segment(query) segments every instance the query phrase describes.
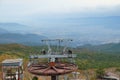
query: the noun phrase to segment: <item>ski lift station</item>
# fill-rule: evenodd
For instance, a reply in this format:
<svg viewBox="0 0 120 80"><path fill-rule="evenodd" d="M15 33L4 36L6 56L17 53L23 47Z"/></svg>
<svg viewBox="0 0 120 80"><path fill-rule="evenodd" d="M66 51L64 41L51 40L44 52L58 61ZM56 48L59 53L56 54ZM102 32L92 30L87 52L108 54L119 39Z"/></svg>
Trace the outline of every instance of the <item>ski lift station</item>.
<svg viewBox="0 0 120 80"><path fill-rule="evenodd" d="M73 72L77 70L78 67L77 66L74 62L74 58L77 56L71 52L73 51L69 49L67 49L67 44L65 44L72 41L71 39L59 39L51 40L47 39L49 40L41 40L46 43L48 47L48 50L47 51L43 49L44 51L43 50L41 55L30 55L30 60L28 66L28 71L32 74L38 76L51 76L51 80L59 80L59 76L62 75L68 74ZM58 46L55 47L58 48L54 50L54 48L53 50L50 44L50 42L58 42ZM40 62L41 60L39 62L39 59L47 59L43 61L47 61L45 62ZM63 47L61 49L61 45L65 47ZM62 43L65 45L60 44ZM63 43L64 41L65 43Z"/></svg>
<svg viewBox="0 0 120 80"><path fill-rule="evenodd" d="M22 80L23 76L23 68L22 70L23 66L22 67L23 63L23 60L21 59L7 59L3 61L2 64L2 80Z"/></svg>
<svg viewBox="0 0 120 80"><path fill-rule="evenodd" d="M41 50L41 54L31 54L29 57L29 62L27 68L28 72L35 76L39 77L40 76L51 76L51 80L60 80L59 77L60 75L64 75L74 72L73 74L74 76L74 80L79 80L75 78L78 78L79 73L76 73L76 71L78 67L75 63L74 59L76 56L77 55L73 53L72 50L67 47L68 42L70 42L73 40L69 39L59 39L51 40L47 39L49 40L43 40L41 41L45 42L48 47L49 48ZM2 62L2 77L3 79L1 80L23 80L23 60L21 59L7 59ZM53 44L54 42L59 44L57 46L55 45L50 45L51 41ZM68 80L66 79L68 78L64 79L64 80ZM52 48L55 47L55 49Z"/></svg>

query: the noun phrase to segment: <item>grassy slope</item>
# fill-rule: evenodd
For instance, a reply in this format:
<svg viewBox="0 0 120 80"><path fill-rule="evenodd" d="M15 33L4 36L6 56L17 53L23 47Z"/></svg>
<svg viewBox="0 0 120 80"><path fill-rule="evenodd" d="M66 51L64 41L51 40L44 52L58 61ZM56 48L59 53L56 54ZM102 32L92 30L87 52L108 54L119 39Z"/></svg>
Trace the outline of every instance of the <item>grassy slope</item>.
<svg viewBox="0 0 120 80"><path fill-rule="evenodd" d="M5 45L0 45L0 64L3 60L5 60L5 59L16 59L16 58L23 58L24 59L24 70L25 70L25 75L31 75L29 73L27 73L27 71L26 71L27 62L28 62L28 55L29 55L29 52L33 51L31 47L23 46L23 45L19 45L19 44L5 44ZM24 80L28 80L28 77L25 77L25 79ZM0 74L1 74L1 67L0 67ZM0 79L2 79L0 78ZM1 76L0 76L1 77Z"/></svg>
<svg viewBox="0 0 120 80"><path fill-rule="evenodd" d="M79 49L74 49L74 51L72 51L78 55L77 58L76 62L79 64L81 64L85 61L88 61L86 62L88 66L89 64L89 68L97 68L101 66L101 67L106 68L104 67L109 67L120 66L120 62L119 64L120 58L120 54L116 54L112 53L111 54L107 54L107 52L101 51L102 52L97 51L99 52L88 50L90 49L82 48L77 48ZM33 53L36 54L36 53L40 54L41 50L41 47L39 46L31 47L18 44L6 44L4 45L0 45L0 62L4 60L4 59L11 58L19 58L19 57L24 59L27 60L28 60L29 53ZM107 46L109 45L105 45L105 47ZM113 45L113 46L117 47L114 45ZM116 49L115 47L114 49Z"/></svg>
<svg viewBox="0 0 120 80"><path fill-rule="evenodd" d="M94 68L98 68L102 67L103 68L116 67L120 67L120 54L116 54L110 53L112 54L105 54L108 52L98 52L92 51L88 49L84 48L77 48L79 49L74 49L74 51L73 52L77 54L76 62L78 65L80 70L81 69L87 69ZM23 80L29 80L27 79L31 77L27 76L27 75L31 75L27 72L27 68L26 65L27 67L28 57L29 53L40 53L41 47L37 46L39 47L30 47L22 45L16 44L7 44L5 45L0 45L0 61L1 63L4 59L23 58L24 60L24 68L26 77L24 78L27 78Z"/></svg>
<svg viewBox="0 0 120 80"><path fill-rule="evenodd" d="M84 48L95 51L99 52L110 53L120 54L120 43L109 43L107 44L98 45L94 46L90 45L85 45L78 48Z"/></svg>
<svg viewBox="0 0 120 80"><path fill-rule="evenodd" d="M103 68L116 67L120 67L120 54L112 54L98 53L94 52L90 53L89 51L89 53L85 52L81 52L83 53L79 53L77 58L76 62L79 66L80 69L84 68L82 69L87 68L85 69L92 68Z"/></svg>

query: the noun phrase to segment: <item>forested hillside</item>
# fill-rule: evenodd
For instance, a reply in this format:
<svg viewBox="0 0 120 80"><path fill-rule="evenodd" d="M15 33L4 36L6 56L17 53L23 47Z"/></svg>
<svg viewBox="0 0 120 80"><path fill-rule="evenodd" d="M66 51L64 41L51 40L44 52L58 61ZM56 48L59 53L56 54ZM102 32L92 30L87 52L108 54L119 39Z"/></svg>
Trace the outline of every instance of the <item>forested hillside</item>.
<svg viewBox="0 0 120 80"><path fill-rule="evenodd" d="M108 43L108 44L94 45L86 44L88 45L79 46L78 49L89 49L89 50L103 53L109 53L120 54L120 43Z"/></svg>
<svg viewBox="0 0 120 80"><path fill-rule="evenodd" d="M82 51L77 54L78 56L76 61L77 65L78 63L79 69L94 69L97 68L95 69L100 68L105 68L116 67L120 67L120 54L116 54L112 53L111 54L99 52L89 51L84 50L86 51Z"/></svg>
<svg viewBox="0 0 120 80"><path fill-rule="evenodd" d="M112 67L116 67L120 66L120 54L113 54L115 53L108 54L109 52L109 50L105 52L103 51L96 51L85 48L75 48L74 50L73 48L73 53L77 54L76 62L78 65L80 69L87 68L98 68L100 67L105 68ZM45 48L45 45L44 47L42 46L26 46L19 44L3 44L1 45L0 46L0 62L5 59L10 58L22 58L26 60L28 60L28 58L30 54L41 54L42 47L43 48ZM111 51L111 48L110 49Z"/></svg>
<svg viewBox="0 0 120 80"><path fill-rule="evenodd" d="M77 59L76 57L75 62L78 66L79 70L97 69L101 68L103 69L107 68L120 67L120 54L113 54L115 53L107 54L110 52L99 51L91 50L87 48L74 48L72 49L74 54L77 54ZM28 59L30 54L41 54L42 47L43 48L47 48L44 46L27 46L19 44L1 44L0 47L0 62L1 62L6 59L22 58L25 60L23 60L24 62L24 68L25 74L24 72L25 77L24 77L25 79L23 80L29 80L27 79L31 77L31 76L27 71L27 66L29 59ZM1 70L0 68L0 72L1 74ZM27 76L28 75L30 76Z"/></svg>

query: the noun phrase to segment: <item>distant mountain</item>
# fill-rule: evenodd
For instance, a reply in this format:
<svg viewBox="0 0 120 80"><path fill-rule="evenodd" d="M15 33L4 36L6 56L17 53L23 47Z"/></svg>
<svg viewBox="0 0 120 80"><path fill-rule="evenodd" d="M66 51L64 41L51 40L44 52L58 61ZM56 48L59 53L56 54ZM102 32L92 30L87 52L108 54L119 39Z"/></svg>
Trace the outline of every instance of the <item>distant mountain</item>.
<svg viewBox="0 0 120 80"><path fill-rule="evenodd" d="M120 55L120 43L108 43L110 44L105 44L97 46L94 47L94 50L96 50L100 52L101 51L102 52L115 53L119 53Z"/></svg>
<svg viewBox="0 0 120 80"><path fill-rule="evenodd" d="M17 23L0 23L0 28L2 28L9 31L9 32L16 33L24 33L29 32L30 28L31 30L30 26L25 25Z"/></svg>
<svg viewBox="0 0 120 80"><path fill-rule="evenodd" d="M8 31L4 29L0 28L0 34L8 33Z"/></svg>
<svg viewBox="0 0 120 80"><path fill-rule="evenodd" d="M18 23L0 23L0 28L2 28L9 31L10 33L27 34L37 34L44 35L49 38L60 38L69 39L69 38L74 40L74 46L78 46L86 44L91 44L96 45L106 43L115 42L119 42L120 40L120 36L119 38L120 33L119 29L120 23L117 21L120 20L120 16L119 18L115 17L109 17L107 18L78 18L77 20L73 18L62 20L58 20L53 23L49 23L45 22L46 23L42 22L38 24L39 25L33 27L31 26L26 25ZM114 29L112 28L115 27ZM64 25L63 23L64 21Z"/></svg>
<svg viewBox="0 0 120 80"><path fill-rule="evenodd" d="M27 45L40 45L41 44L41 40L44 39L46 39L46 37L44 36L33 34L25 34L11 33L6 34L8 33L4 34L0 34L0 43L3 44L13 43L17 43Z"/></svg>
<svg viewBox="0 0 120 80"><path fill-rule="evenodd" d="M78 47L80 48L84 48L85 50L85 48L90 50L100 52L109 53L113 53L117 54L115 53L120 54L120 43L110 43L108 44L96 45L92 45L88 44L83 46Z"/></svg>
<svg viewBox="0 0 120 80"><path fill-rule="evenodd" d="M45 26L43 27L37 27L37 29L33 31L36 31L36 33L43 33L48 37L57 38L61 37L59 38L71 38L76 40L80 40L78 42L81 44L96 44L103 43L114 42L118 42L120 39L119 34L120 36L120 25L119 20L120 22L120 16L116 16L100 17L80 17L77 15L76 17L75 15L73 16L67 15L70 17L66 17L64 18L59 16L57 17L51 16L53 17L48 17L45 19L41 19L41 18L37 16L36 18L37 18L35 22L35 23L39 23L40 26Z"/></svg>
<svg viewBox="0 0 120 80"><path fill-rule="evenodd" d="M27 45L40 45L41 43L41 39L45 39L46 37L41 35L33 34L32 33L30 30L29 32L30 28L29 26L17 23L0 23L0 44L3 44L16 43Z"/></svg>

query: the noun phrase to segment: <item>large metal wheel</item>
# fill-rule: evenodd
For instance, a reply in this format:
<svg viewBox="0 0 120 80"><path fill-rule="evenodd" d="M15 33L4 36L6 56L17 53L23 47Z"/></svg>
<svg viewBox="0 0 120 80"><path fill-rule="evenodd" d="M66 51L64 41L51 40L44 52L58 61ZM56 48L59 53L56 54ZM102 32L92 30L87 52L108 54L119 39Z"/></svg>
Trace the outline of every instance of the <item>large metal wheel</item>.
<svg viewBox="0 0 120 80"><path fill-rule="evenodd" d="M39 64L32 64L28 67L28 71L33 74L36 75L49 76L55 75L53 76L57 75L61 75L73 72L74 71L78 68L77 67L75 64L69 63L55 63L55 65L50 65L50 63L43 63Z"/></svg>

